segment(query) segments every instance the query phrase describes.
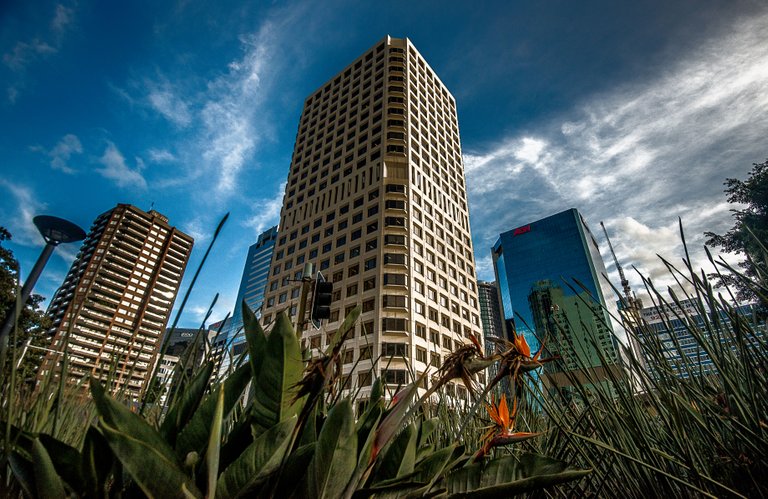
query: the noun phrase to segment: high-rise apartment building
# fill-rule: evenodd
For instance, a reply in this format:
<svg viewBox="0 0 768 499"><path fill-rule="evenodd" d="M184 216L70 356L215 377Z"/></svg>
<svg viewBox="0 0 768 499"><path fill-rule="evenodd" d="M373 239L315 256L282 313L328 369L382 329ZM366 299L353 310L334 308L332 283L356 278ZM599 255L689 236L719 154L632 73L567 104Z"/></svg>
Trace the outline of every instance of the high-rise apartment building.
<svg viewBox="0 0 768 499"><path fill-rule="evenodd" d="M610 306L616 317L612 290L604 278L606 271L597 243L580 213L574 208L501 234L492 251L495 271L499 287L503 314L509 334L513 331L524 336L533 351L538 350L542 341L546 338L549 352L561 355L562 360L547 364L542 378L548 388L564 388L572 384L563 373L569 372L583 382L607 380L605 369L618 369L617 345L609 312ZM607 367L601 360L601 354L607 361Z"/></svg>
<svg viewBox="0 0 768 499"><path fill-rule="evenodd" d="M262 320L268 324L281 309L295 315L299 299L299 280L304 262L312 262L334 286L331 318L320 331L307 329L301 337L314 352L323 350L347 313L359 303L363 312L342 356L345 381L365 399L374 376L380 375L391 386L409 382L411 369L418 375L427 371L434 373L447 355L473 335L482 338L463 166L454 98L408 39L385 38L305 99L280 218L280 235L275 249ZM463 387L450 386L448 390L463 395Z"/></svg>
<svg viewBox="0 0 768 499"><path fill-rule="evenodd" d="M225 326L225 337L227 352L223 357L221 367L223 371L227 370L233 357L243 352L246 348L243 326L242 306L244 302L260 318L264 297L264 293L268 279L274 246L277 241L278 227L274 226L260 234L256 243L249 248L232 316Z"/></svg>
<svg viewBox="0 0 768 499"><path fill-rule="evenodd" d="M68 378L74 381L92 375L105 379L110 372L115 387L125 388L127 393L135 396L141 392L152 368L193 244L192 238L169 225L167 218L154 210L147 212L129 204L119 204L95 220L62 285L55 294L48 311L53 320L51 349L59 352L47 354L40 369L39 380L52 370L59 372L63 354L69 358ZM67 351L63 351L68 330L69 336Z"/></svg>

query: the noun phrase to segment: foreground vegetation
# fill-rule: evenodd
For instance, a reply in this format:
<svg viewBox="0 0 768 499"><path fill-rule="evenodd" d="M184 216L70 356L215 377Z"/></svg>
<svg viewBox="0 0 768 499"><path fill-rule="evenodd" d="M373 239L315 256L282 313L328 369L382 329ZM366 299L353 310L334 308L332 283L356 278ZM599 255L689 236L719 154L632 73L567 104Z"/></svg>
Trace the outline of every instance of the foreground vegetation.
<svg viewBox="0 0 768 499"><path fill-rule="evenodd" d="M359 312L352 311L323 356L306 359L287 317L281 316L267 335L247 308L244 317L249 356L238 359L223 384L215 381L212 359L188 371L204 338L191 346L167 392L170 409L165 413L150 403L129 408L119 402L121 393L109 394L97 379L90 382L92 401L82 396L83 389L50 382L48 389L33 395L5 387L3 392L2 487L5 496L54 497L143 497L407 497L411 496L496 497L533 492L550 496L660 496L759 497L768 494L763 475L768 470L766 340L759 319L741 314L725 296L717 295L705 275L668 266L688 294L661 293L648 281L646 289L658 306L693 299L706 322L687 321L699 348L712 359L720 375L698 377L692 364L689 378L679 377L658 343L642 343L650 370L628 349L623 355L633 376L615 375L610 389L600 384L576 384L576 395L567 400L544 395L528 375L542 369L538 354L530 352L523 338L501 343L496 355L487 359L475 343L455 351L432 379L429 394L418 397L425 380L415 380L391 398L381 380L375 380L368 404L356 415L351 396L342 397L339 355ZM442 397L445 384L457 378L474 390L475 398L462 408L451 405ZM477 387L473 377L496 361L500 372L486 387ZM510 381L510 393L501 396L499 380Z"/></svg>

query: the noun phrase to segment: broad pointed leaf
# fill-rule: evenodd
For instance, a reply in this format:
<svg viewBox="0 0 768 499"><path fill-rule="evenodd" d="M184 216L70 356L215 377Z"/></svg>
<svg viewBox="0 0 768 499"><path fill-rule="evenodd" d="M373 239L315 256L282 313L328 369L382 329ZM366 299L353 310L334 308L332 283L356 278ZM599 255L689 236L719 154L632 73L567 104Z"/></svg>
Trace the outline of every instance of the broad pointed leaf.
<svg viewBox="0 0 768 499"><path fill-rule="evenodd" d="M261 364L264 358L264 352L267 342L267 338L259 322L245 301L244 299L242 304L243 320L243 324L249 356L249 362L253 377L257 376L261 368Z"/></svg>
<svg viewBox="0 0 768 499"><path fill-rule="evenodd" d="M207 395L194 414L187 425L183 428L176 441L176 452L179 459L184 459L188 453L194 451L201 455L207 444L220 389L216 388L212 393ZM223 412L224 418L227 418L242 394L251 378L249 365L242 365L231 375L223 383L225 397L224 398Z"/></svg>
<svg viewBox="0 0 768 499"><path fill-rule="evenodd" d="M195 486L191 478L183 472L173 450L155 429L150 426L139 416L106 395L103 388L97 380L91 378L90 383L93 396L100 418L99 427L115 455L144 493L153 497L198 497L202 496Z"/></svg>
<svg viewBox="0 0 768 499"><path fill-rule="evenodd" d="M185 388L183 393L177 397L175 402L168 412L160 428L161 433L167 441L173 445L178 433L187 423L197 409L204 396L209 384L214 367L213 362L207 361L197 372L191 381Z"/></svg>
<svg viewBox="0 0 768 499"><path fill-rule="evenodd" d="M416 458L416 441L418 436L416 428L414 424L410 424L405 427L392 441L385 449L382 454L378 459L372 475L374 484L388 479L395 478L411 473L413 471Z"/></svg>
<svg viewBox="0 0 768 499"><path fill-rule="evenodd" d="M33 466L35 485L38 497L47 499L66 498L66 493L64 483L55 469L52 461L47 451L38 438L33 440L32 450Z"/></svg>
<svg viewBox="0 0 768 499"><path fill-rule="evenodd" d="M309 469L309 491L312 497L336 499L341 496L354 472L357 464L357 435L355 431L354 414L350 399L346 398L335 405L331 410L319 434L314 456Z"/></svg>
<svg viewBox="0 0 768 499"><path fill-rule="evenodd" d="M219 466L219 460L220 454L225 390L222 386L219 391L208 443L206 454L207 486L207 490L206 497L213 498L215 495Z"/></svg>
<svg viewBox="0 0 768 499"><path fill-rule="evenodd" d="M444 483L450 498L486 498L507 497L579 479L589 474L592 470L580 470L569 468L564 462L533 454L524 454L518 458L511 456L470 464L446 476Z"/></svg>
<svg viewBox="0 0 768 499"><path fill-rule="evenodd" d="M269 335L258 375L254 383L254 398L252 408L254 430L257 434L298 413L301 405L295 399L297 383L301 380L304 366L298 341L288 318L285 314L281 313L277 318L276 323Z"/></svg>
<svg viewBox="0 0 768 499"><path fill-rule="evenodd" d="M290 442L292 432L296 423L295 417L279 423L260 435L222 474L219 478L216 490L216 497L220 499L234 498L252 492L251 488L277 469Z"/></svg>
<svg viewBox="0 0 768 499"><path fill-rule="evenodd" d="M95 426L90 426L86 434L81 455L82 459L81 468L84 480L84 489L87 497L101 497L114 460L114 456L107 442L99 431Z"/></svg>

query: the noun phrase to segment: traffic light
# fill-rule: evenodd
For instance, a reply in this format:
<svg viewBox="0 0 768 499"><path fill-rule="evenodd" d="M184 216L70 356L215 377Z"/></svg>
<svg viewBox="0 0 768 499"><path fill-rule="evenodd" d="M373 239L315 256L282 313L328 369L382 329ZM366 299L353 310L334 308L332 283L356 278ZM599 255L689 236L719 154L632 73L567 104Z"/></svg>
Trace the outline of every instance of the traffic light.
<svg viewBox="0 0 768 499"><path fill-rule="evenodd" d="M314 321L318 321L321 319L330 319L330 306L332 301L333 283L329 282L322 282L318 280L315 284L312 303L311 314L310 318Z"/></svg>

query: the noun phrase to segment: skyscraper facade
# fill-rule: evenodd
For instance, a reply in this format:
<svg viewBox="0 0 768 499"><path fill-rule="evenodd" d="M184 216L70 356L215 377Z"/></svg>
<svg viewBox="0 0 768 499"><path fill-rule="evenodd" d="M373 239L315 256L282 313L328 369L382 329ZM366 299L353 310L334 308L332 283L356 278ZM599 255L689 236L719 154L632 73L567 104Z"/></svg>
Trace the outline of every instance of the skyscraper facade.
<svg viewBox="0 0 768 499"><path fill-rule="evenodd" d="M103 379L110 375L115 388L124 388L129 395L139 395L151 371L193 244L193 239L169 224L167 218L154 210L147 212L129 204L120 204L96 218L66 277L51 302L48 312L53 319L51 349L58 353L47 353L40 369L39 380L52 370L58 375L63 354L69 358L68 379L74 381L92 375ZM68 344L65 351L65 338L69 332Z"/></svg>
<svg viewBox="0 0 768 499"><path fill-rule="evenodd" d="M549 386L565 387L571 384L563 373L568 372L586 382L606 379L606 368L614 368L618 360L617 346L607 306L615 308L612 290L603 277L606 272L596 241L579 212L574 208L501 234L492 251L495 271L501 295L502 310L508 331L524 335L533 352L538 349L546 337L548 352L560 354L563 360L546 365L544 381Z"/></svg>
<svg viewBox="0 0 768 499"><path fill-rule="evenodd" d="M297 279L305 262L312 262L334 286L331 318L320 330L306 329L301 338L315 352L323 350L347 313L358 303L362 308L361 318L342 355L345 382L364 399L376 374L392 386L410 381L410 368L417 374L434 372L448 354L474 334L481 339L478 299L455 100L409 40L386 37L305 99L280 218L280 230L265 298L263 321L269 323L280 309L296 314L299 296ZM464 388L451 386L461 396Z"/></svg>

